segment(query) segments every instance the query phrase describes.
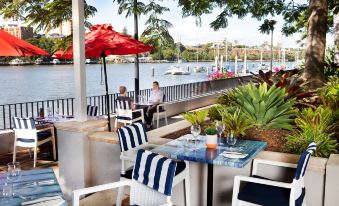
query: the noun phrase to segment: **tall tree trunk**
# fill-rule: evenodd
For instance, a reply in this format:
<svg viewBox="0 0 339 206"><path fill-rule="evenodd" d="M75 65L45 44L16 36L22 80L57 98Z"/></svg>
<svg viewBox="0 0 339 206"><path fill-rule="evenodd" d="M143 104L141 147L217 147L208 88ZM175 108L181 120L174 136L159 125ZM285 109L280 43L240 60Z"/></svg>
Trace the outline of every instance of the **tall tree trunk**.
<svg viewBox="0 0 339 206"><path fill-rule="evenodd" d="M309 11L310 17L309 15L308 23L307 38L305 58L305 67L303 75L303 78L309 82L309 88L313 89L317 88L322 85L325 78L324 75L324 62L326 43L326 30L328 9L328 5L327 0L310 0Z"/></svg>
<svg viewBox="0 0 339 206"><path fill-rule="evenodd" d="M139 92L139 63L138 54L136 54L135 57L134 66L135 64L135 100L137 100L138 102ZM134 37L137 41L138 39L138 15L136 11L134 13ZM134 9L132 10L136 10L138 5L137 6L138 2L137 0L134 0Z"/></svg>
<svg viewBox="0 0 339 206"><path fill-rule="evenodd" d="M335 52L334 61L335 65L339 67L339 14L335 14L334 17L334 46Z"/></svg>
<svg viewBox="0 0 339 206"><path fill-rule="evenodd" d="M274 31L272 28L271 33L271 38L270 53L270 70L273 71L273 31Z"/></svg>

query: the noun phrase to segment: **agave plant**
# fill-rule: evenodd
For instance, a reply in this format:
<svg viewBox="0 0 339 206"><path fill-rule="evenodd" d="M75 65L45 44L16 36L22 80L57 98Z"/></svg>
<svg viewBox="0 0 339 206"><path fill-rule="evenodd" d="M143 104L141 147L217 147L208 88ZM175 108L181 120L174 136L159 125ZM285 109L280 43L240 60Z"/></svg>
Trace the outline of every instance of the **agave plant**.
<svg viewBox="0 0 339 206"><path fill-rule="evenodd" d="M235 107L233 108L229 108L223 107L225 108L218 108L219 113L222 118L222 121L225 125L225 129L229 131L234 131L235 135L238 137L245 135L245 131L253 126L253 124L246 118L242 114L240 108Z"/></svg>
<svg viewBox="0 0 339 206"><path fill-rule="evenodd" d="M288 95L287 94L286 98L295 98L296 100L296 105L294 106L301 107L309 107L316 108L310 102L305 99L306 98L310 98L316 96L316 91L312 91L306 92L304 89L305 82L300 77L297 70L288 71L280 70L279 72L275 73L274 74L271 70L265 73L259 69L259 73L257 74L252 73L254 82L259 83L259 84L266 83L269 87L274 86L285 89Z"/></svg>
<svg viewBox="0 0 339 206"><path fill-rule="evenodd" d="M319 90L319 95L321 100L324 105L332 109L332 110L336 110L339 109L339 77L335 76L331 76L330 78L329 76L329 80L325 85L325 86Z"/></svg>
<svg viewBox="0 0 339 206"><path fill-rule="evenodd" d="M281 129L292 130L292 124L291 126L292 118L296 115L296 110L292 107L295 103L295 99L287 99L286 96L288 95L285 91L285 89L279 88L274 85L269 88L266 82L259 85L258 87L252 83L239 87L234 90L235 99L235 103L240 109L247 119L260 129L272 129L277 128Z"/></svg>
<svg viewBox="0 0 339 206"><path fill-rule="evenodd" d="M183 118L189 122L193 125L198 125L202 126L203 125L208 114L208 111L206 110L198 110L200 111L191 112L187 112L183 114Z"/></svg>

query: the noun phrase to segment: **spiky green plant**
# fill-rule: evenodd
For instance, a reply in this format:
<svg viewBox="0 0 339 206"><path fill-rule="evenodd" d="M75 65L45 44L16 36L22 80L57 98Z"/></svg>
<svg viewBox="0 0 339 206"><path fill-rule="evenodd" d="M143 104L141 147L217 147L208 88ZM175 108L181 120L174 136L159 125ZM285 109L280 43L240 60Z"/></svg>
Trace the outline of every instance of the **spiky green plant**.
<svg viewBox="0 0 339 206"><path fill-rule="evenodd" d="M281 129L292 130L292 124L291 126L292 118L296 115L296 110L292 107L295 103L295 99L286 99L287 94L284 89L278 88L274 85L269 88L265 82L257 86L252 83L239 87L234 90L235 102L236 106L240 108L241 111L247 119L253 123L257 128L262 129L270 129L277 128Z"/></svg>
<svg viewBox="0 0 339 206"><path fill-rule="evenodd" d="M329 81L326 83L324 87L319 90L319 94L320 98L322 101L322 103L333 110L339 109L339 77L337 76L331 76L330 78L329 76Z"/></svg>
<svg viewBox="0 0 339 206"><path fill-rule="evenodd" d="M191 112L187 112L183 114L183 118L189 122L193 125L198 125L202 126L203 125L208 113L208 111L206 110L198 110L200 111Z"/></svg>
<svg viewBox="0 0 339 206"><path fill-rule="evenodd" d="M286 151L300 154L307 149L308 144L313 141L317 144L316 156L323 157L328 157L332 153L337 152L336 148L338 145L337 140L333 138L335 134L335 129L338 128L338 113L334 112L330 109L326 107L321 106L314 110L310 108L304 109L298 113L298 115L295 120L296 126L300 129L292 134L286 137L286 142L285 147Z"/></svg>
<svg viewBox="0 0 339 206"><path fill-rule="evenodd" d="M246 130L254 126L253 125L247 118L246 119L239 108L229 108L223 107L225 108L219 108L218 110L222 119L222 121L225 125L225 129L229 131L234 131L235 135L238 137L240 137L244 135Z"/></svg>

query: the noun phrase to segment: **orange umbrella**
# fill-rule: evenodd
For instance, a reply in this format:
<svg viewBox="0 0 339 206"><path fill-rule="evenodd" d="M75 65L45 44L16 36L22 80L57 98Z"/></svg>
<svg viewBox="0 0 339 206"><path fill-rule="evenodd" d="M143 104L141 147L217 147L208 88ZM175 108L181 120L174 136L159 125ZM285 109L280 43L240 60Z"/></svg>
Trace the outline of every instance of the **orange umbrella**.
<svg viewBox="0 0 339 206"><path fill-rule="evenodd" d="M0 56L32 56L49 55L49 53L29 43L10 34L2 30L0 30Z"/></svg>

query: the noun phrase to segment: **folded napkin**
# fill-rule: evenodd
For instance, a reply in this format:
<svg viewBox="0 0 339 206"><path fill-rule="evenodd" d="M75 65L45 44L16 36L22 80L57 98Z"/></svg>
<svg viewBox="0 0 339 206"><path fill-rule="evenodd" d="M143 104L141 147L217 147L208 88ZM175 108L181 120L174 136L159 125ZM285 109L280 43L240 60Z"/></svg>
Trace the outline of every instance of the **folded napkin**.
<svg viewBox="0 0 339 206"><path fill-rule="evenodd" d="M225 151L219 155L222 155L223 157L230 158L237 158L239 159L244 158L248 156L248 154L243 153L239 152L235 152Z"/></svg>
<svg viewBox="0 0 339 206"><path fill-rule="evenodd" d="M44 197L33 200L27 201L20 204L24 206L26 205L29 206L59 206L64 205L65 201L61 196L52 196L50 197Z"/></svg>

